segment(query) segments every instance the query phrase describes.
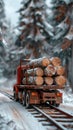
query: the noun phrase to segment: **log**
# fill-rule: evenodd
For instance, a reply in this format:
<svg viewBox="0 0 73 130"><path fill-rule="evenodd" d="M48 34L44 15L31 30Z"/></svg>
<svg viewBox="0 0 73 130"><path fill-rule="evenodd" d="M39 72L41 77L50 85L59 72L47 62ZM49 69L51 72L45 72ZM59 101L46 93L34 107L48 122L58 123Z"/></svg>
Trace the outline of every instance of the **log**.
<svg viewBox="0 0 73 130"><path fill-rule="evenodd" d="M50 64L50 65L47 66L44 70L45 77L46 76L51 76L55 75L56 71L55 67L54 66Z"/></svg>
<svg viewBox="0 0 73 130"><path fill-rule="evenodd" d="M61 59L57 57L53 57L51 60L52 64L55 66L60 66L61 64Z"/></svg>
<svg viewBox="0 0 73 130"><path fill-rule="evenodd" d="M37 85L42 85L44 81L42 77L38 76L32 77L34 76L32 76L28 77L27 79L25 78L23 78L22 83L24 84L35 85L39 86ZM27 81L26 82L26 80L27 80Z"/></svg>
<svg viewBox="0 0 73 130"><path fill-rule="evenodd" d="M37 67L45 67L49 65L50 64L50 60L48 58L44 57L43 58L35 59L36 60L32 60L27 64L30 66L34 68Z"/></svg>
<svg viewBox="0 0 73 130"><path fill-rule="evenodd" d="M56 66L56 71L57 75L64 75L65 71L65 68L62 66L58 66L57 68Z"/></svg>
<svg viewBox="0 0 73 130"><path fill-rule="evenodd" d="M39 67L38 68L30 69L25 72L25 75L30 76L43 76L44 74L43 69Z"/></svg>
<svg viewBox="0 0 73 130"><path fill-rule="evenodd" d="M66 81L66 78L63 76L57 76L55 79L56 84L61 86L65 85Z"/></svg>
<svg viewBox="0 0 73 130"><path fill-rule="evenodd" d="M53 83L53 78L51 77L45 77L44 80L45 80L45 84L50 85L54 84Z"/></svg>

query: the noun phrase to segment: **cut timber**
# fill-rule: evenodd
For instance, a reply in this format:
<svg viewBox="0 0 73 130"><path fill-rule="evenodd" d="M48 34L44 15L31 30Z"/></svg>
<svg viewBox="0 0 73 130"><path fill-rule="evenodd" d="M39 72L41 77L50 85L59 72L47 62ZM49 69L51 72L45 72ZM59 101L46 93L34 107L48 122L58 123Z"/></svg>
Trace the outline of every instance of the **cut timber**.
<svg viewBox="0 0 73 130"><path fill-rule="evenodd" d="M66 81L66 78L63 76L57 76L55 79L57 85L61 85L59 86L65 85Z"/></svg>
<svg viewBox="0 0 73 130"><path fill-rule="evenodd" d="M44 81L42 77L37 76L33 77L31 76L27 78L27 82L26 83L26 78L23 79L22 82L24 84L36 85L39 86L37 85L42 85Z"/></svg>
<svg viewBox="0 0 73 130"><path fill-rule="evenodd" d="M45 76L51 76L55 75L56 71L55 67L52 65L48 65L44 70Z"/></svg>
<svg viewBox="0 0 73 130"><path fill-rule="evenodd" d="M65 68L63 66L60 66L56 67L57 76L58 75L63 75L65 72Z"/></svg>
<svg viewBox="0 0 73 130"><path fill-rule="evenodd" d="M45 77L45 84L50 85L54 84L53 83L53 78L51 77Z"/></svg>
<svg viewBox="0 0 73 130"><path fill-rule="evenodd" d="M48 58L42 57L44 58L34 59L36 60L31 60L28 64L29 66L36 67L41 67L39 66L44 67L45 67L49 65L50 64L50 60Z"/></svg>
<svg viewBox="0 0 73 130"><path fill-rule="evenodd" d="M37 67L39 68L30 69L25 72L25 75L30 76L43 76L44 74L43 70L41 69L43 68Z"/></svg>
<svg viewBox="0 0 73 130"><path fill-rule="evenodd" d="M52 64L55 66L60 66L61 64L61 59L57 57L53 57L51 60Z"/></svg>

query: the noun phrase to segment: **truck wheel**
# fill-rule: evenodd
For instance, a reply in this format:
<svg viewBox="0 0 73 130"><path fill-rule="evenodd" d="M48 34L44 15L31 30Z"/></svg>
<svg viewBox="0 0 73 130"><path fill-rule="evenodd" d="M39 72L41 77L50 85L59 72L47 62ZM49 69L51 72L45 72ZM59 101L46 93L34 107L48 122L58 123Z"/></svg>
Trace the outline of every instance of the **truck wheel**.
<svg viewBox="0 0 73 130"><path fill-rule="evenodd" d="M30 104L30 97L28 91L26 94L26 108L28 108Z"/></svg>
<svg viewBox="0 0 73 130"><path fill-rule="evenodd" d="M22 103L24 107L26 104L26 98L25 100L26 96L25 91L23 91L22 96Z"/></svg>
<svg viewBox="0 0 73 130"><path fill-rule="evenodd" d="M14 89L14 93L13 91L15 101L18 101L18 95Z"/></svg>

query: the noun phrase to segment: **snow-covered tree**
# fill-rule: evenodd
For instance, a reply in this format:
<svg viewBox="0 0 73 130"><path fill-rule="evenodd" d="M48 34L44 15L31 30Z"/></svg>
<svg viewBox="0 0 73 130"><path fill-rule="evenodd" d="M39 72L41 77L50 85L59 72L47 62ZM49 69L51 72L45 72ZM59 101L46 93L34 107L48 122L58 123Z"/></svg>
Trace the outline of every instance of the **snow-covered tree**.
<svg viewBox="0 0 73 130"><path fill-rule="evenodd" d="M0 0L0 27L2 28L5 21L5 12L4 5L5 7L4 2L3 0Z"/></svg>
<svg viewBox="0 0 73 130"><path fill-rule="evenodd" d="M59 56L62 59L63 63L66 67L67 77L69 80L70 82L72 78L73 81L73 76L71 76L70 71L69 71L71 67L70 65L72 52L72 48L71 50L72 46L71 46L73 39L73 32L72 30L72 34L71 31L73 27L72 28L73 24L73 0L48 0L50 1L46 0L47 8L46 7L47 19L48 23L52 26L54 30L53 35L50 40L49 43L54 46L54 47L53 51L55 56Z"/></svg>
<svg viewBox="0 0 73 130"><path fill-rule="evenodd" d="M45 16L47 16L47 20L50 26L51 25L53 29L54 30L53 35L50 40L49 43L53 45L54 47L55 45L54 51L57 52L55 51L60 51L61 47L61 46L63 43L63 41L65 37L68 33L70 28L71 22L70 17L69 10L68 6L66 2L63 1L65 0L50 0L48 1L46 0L47 7L46 10L47 15Z"/></svg>
<svg viewBox="0 0 73 130"><path fill-rule="evenodd" d="M29 55L29 56L33 58L36 57L40 57L46 55L50 55L50 53L52 53L51 49L52 49L51 45L48 44L48 39L52 36L52 32L53 30L52 26L49 26L48 22L46 20L45 10L46 6L44 0L27 0L25 1L23 0L21 4L22 4L22 6L19 11L20 15L19 26L20 33L21 31L19 38L21 42L21 46L22 46L26 48L25 51L26 54L24 55ZM27 49L27 53L26 51ZM31 56L30 55L31 53Z"/></svg>

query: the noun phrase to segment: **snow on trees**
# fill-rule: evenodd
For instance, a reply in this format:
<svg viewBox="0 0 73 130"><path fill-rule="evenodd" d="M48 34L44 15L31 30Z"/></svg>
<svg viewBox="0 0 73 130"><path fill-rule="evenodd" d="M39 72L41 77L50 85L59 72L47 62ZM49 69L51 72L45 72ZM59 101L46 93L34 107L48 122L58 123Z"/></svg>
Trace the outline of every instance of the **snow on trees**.
<svg viewBox="0 0 73 130"><path fill-rule="evenodd" d="M51 44L57 48L58 47L60 48L56 49L57 51L58 49L61 50L61 46L63 43L63 41L65 37L68 33L71 25L71 21L69 13L69 9L68 6L64 0L58 0L60 1L53 0L55 1L52 0L48 1L46 0L47 8L46 7L46 12L47 16L46 14L47 19L47 23L48 21L49 23L52 27L54 31L53 32L53 36L51 37L50 44ZM50 14L51 12L51 16Z"/></svg>
<svg viewBox="0 0 73 130"><path fill-rule="evenodd" d="M53 55L54 52L55 54L54 49L55 48L57 48L55 51L60 50L58 51L62 50L61 47L61 46L63 43L65 37L68 33L70 28L71 22L70 16L69 13L68 2L67 2L63 0L55 1L57 0L47 0L45 1L41 0L35 1L37 0L28 0L24 1L24 0L21 3L21 7L18 12L20 13L19 24L19 26L20 34L18 39L20 39L21 43L20 43L25 49L26 47L28 51L31 50L30 53L32 50L32 54L29 55L31 56L27 56L28 58L41 57L43 53L43 55L49 55L49 56Z"/></svg>
<svg viewBox="0 0 73 130"><path fill-rule="evenodd" d="M3 26L4 21L5 23L5 15L4 4L3 0L0 0L0 26L2 29Z"/></svg>
<svg viewBox="0 0 73 130"><path fill-rule="evenodd" d="M52 35L52 31L49 30L52 30L52 26L50 25L49 24L46 20L45 13L45 5L44 1L38 0L39 1L33 0L29 1L29 0L24 1L26 2L22 2L22 6L20 10L18 11L20 14L19 24L20 36L19 36L21 40L21 43L24 47L27 46L28 51L31 50L32 50L32 54L30 54L29 58L32 57L30 58L41 57L43 55L50 55L52 53L51 49L52 49L51 45L48 44L48 40L46 39L50 39L48 38ZM46 45L47 47L45 47ZM46 48L48 47L48 49Z"/></svg>

